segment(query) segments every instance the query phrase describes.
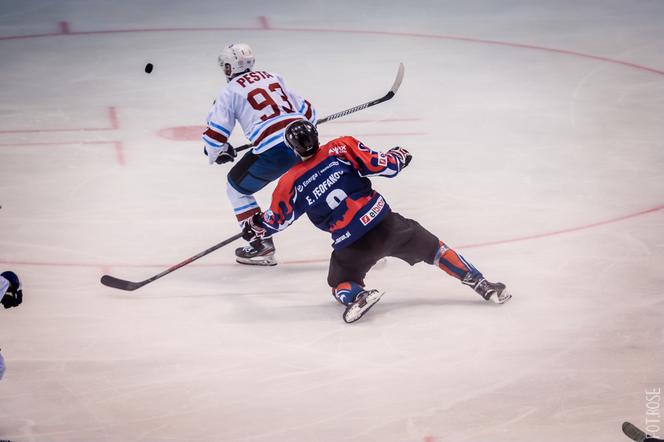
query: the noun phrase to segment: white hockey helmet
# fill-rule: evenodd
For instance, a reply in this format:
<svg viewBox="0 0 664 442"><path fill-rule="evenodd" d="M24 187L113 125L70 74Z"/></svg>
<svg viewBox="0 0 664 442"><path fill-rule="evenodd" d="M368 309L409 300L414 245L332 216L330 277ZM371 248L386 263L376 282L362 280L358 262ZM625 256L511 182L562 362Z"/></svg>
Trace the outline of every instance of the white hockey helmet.
<svg viewBox="0 0 664 442"><path fill-rule="evenodd" d="M219 64L223 70L228 80L251 69L256 61L252 50L250 46L244 43L234 43L224 48L221 52L218 58Z"/></svg>

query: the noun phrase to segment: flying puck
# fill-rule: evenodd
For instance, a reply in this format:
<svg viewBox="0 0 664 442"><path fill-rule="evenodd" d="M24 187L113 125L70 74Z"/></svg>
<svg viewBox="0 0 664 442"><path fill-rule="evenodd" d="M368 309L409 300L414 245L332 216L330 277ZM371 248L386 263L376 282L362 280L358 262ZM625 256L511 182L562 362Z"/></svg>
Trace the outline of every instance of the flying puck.
<svg viewBox="0 0 664 442"><path fill-rule="evenodd" d="M147 63L145 67L145 72L149 74L150 73L152 72L154 67L152 63Z"/></svg>

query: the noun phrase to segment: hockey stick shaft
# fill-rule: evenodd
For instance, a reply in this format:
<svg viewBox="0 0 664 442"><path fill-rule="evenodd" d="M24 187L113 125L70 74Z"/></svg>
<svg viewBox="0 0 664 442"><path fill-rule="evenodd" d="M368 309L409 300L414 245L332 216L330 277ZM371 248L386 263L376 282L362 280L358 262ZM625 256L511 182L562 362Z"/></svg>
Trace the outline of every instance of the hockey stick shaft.
<svg viewBox="0 0 664 442"><path fill-rule="evenodd" d="M403 79L405 69L403 63L400 63L396 78L391 88L385 96L368 102L330 115L318 121L317 124L321 124L350 114L371 107L389 100L394 97L400 86Z"/></svg>
<svg viewBox="0 0 664 442"><path fill-rule="evenodd" d="M133 291L167 275L178 269L191 263L242 237L242 233L238 233L223 241L187 259L179 263L174 265L162 272L143 281L135 282L124 280L108 275L103 275L101 279L101 283L109 287L129 291Z"/></svg>
<svg viewBox="0 0 664 442"><path fill-rule="evenodd" d="M319 125L327 122L365 109L387 101L394 97L402 82L405 70L403 63L400 63L395 81L387 94L382 97L342 111L329 115L317 121L317 125ZM242 151L254 147L253 143L249 143L235 148L236 152Z"/></svg>

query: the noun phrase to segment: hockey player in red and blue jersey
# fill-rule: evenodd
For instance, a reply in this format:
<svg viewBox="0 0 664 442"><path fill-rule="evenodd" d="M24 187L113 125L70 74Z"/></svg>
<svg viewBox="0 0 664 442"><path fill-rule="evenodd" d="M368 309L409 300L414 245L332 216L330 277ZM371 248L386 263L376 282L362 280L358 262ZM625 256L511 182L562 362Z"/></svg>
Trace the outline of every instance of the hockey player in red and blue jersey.
<svg viewBox="0 0 664 442"><path fill-rule="evenodd" d="M331 233L333 251L330 262L328 282L336 299L347 307L344 313L344 320L349 323L360 319L383 295L377 290L365 290L364 278L371 267L382 258L388 256L398 257L412 265L423 262L435 265L472 288L486 300L503 303L511 298L504 284L488 282L476 268L417 222L393 212L383 196L373 189L369 177L378 176L394 177L410 164L412 155L403 147L394 147L385 153L374 151L352 137L340 137L320 146L315 125L305 120L290 123L285 132L286 144L301 157L302 161L281 177L274 192L270 209L249 219L244 228L244 238L250 242L268 238L285 228L305 213L318 228Z"/></svg>

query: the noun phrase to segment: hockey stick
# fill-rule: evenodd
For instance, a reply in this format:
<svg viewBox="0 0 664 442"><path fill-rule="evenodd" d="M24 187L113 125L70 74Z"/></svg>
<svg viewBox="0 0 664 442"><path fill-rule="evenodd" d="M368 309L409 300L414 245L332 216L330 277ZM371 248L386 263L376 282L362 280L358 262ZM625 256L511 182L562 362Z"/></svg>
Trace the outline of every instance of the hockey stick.
<svg viewBox="0 0 664 442"><path fill-rule="evenodd" d="M403 63L400 63L395 81L387 94L380 98L368 102L328 116L318 121L317 124L322 124L328 121L342 117L347 115L390 100L396 93L400 86L403 79L405 67L404 67Z"/></svg>
<svg viewBox="0 0 664 442"><path fill-rule="evenodd" d="M399 66L396 78L390 90L382 97L354 107L329 115L317 121L317 125L319 125L327 122L376 105L389 100L394 97L400 86L403 79L405 68L403 63L401 62ZM237 152L245 150L255 146L251 143L247 143L234 149Z"/></svg>
<svg viewBox="0 0 664 442"><path fill-rule="evenodd" d="M138 282L134 282L113 277L109 275L103 275L101 279L101 283L106 286L122 290L131 291L135 290L148 284L190 263L202 257L207 255L220 248L242 237L242 233L238 233L223 241L179 263L174 265L166 270L143 281Z"/></svg>
<svg viewBox="0 0 664 442"><path fill-rule="evenodd" d="M243 234L239 233L206 250L179 263L160 273L140 282L134 282L121 279L108 275L103 275L101 279L101 283L106 286L122 290L132 291L144 286L196 260L240 238ZM400 86L403 79L405 69L403 63L400 63L395 80L390 90L382 97L328 116L318 121L317 124L321 124L379 104L389 100L394 97ZM235 149L238 152L254 147L252 143L248 143Z"/></svg>
<svg viewBox="0 0 664 442"><path fill-rule="evenodd" d="M661 442L662 439L655 438L648 435L637 427L629 422L624 422L622 425L622 429L626 436L633 440L637 442Z"/></svg>

